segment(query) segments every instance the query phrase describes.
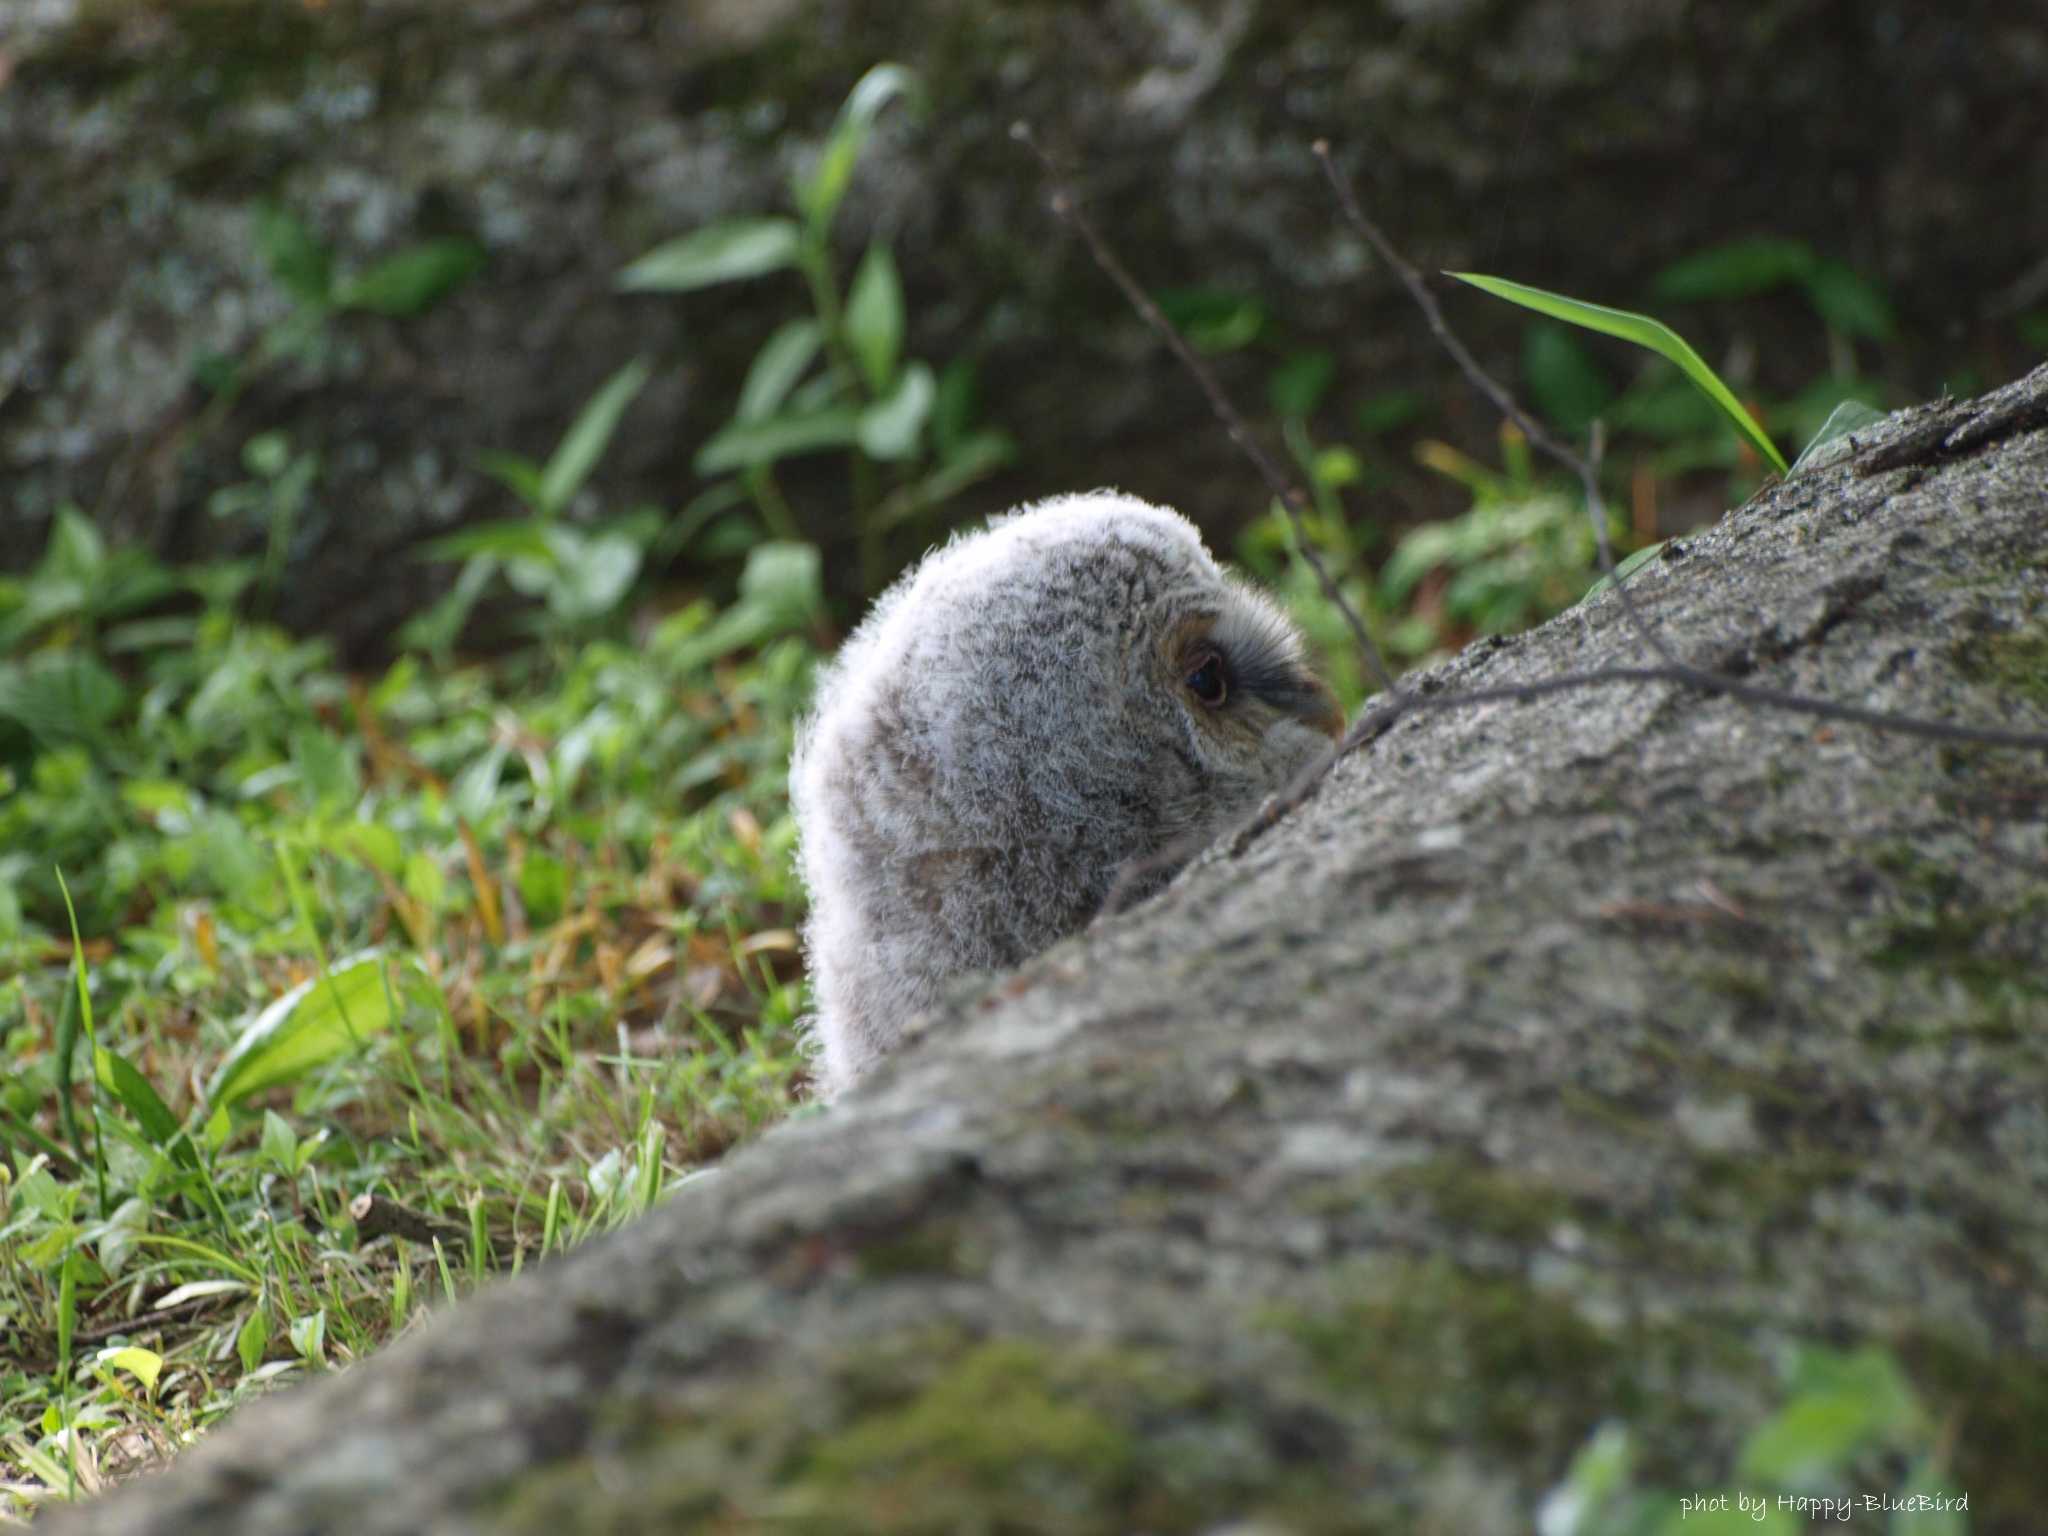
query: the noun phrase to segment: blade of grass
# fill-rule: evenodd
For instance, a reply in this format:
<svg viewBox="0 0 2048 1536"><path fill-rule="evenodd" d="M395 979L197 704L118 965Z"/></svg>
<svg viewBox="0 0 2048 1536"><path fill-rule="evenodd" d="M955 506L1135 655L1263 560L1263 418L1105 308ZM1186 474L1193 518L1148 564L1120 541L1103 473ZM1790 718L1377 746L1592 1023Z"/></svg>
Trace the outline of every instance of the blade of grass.
<svg viewBox="0 0 2048 1536"><path fill-rule="evenodd" d="M77 1026L81 1025L90 1051L96 1056L98 1050L82 942L72 899L61 867L55 871L69 920L73 945L73 961L78 1011L75 1016L67 1006L60 1028L59 1054L61 1118L66 1122L66 1132L83 1163L84 1149L70 1100L71 1063L77 1040ZM96 1073L89 1086L96 1116L92 1155L99 1209L103 1217L110 1213L106 1179L103 1137L98 1132L98 1079Z"/></svg>
<svg viewBox="0 0 2048 1536"><path fill-rule="evenodd" d="M1782 476L1790 473L1784 457L1759 424L1699 354L1679 335L1653 317L1578 300L1510 280L1469 272L1448 272L1448 276L1527 309L1639 345L1670 360L1723 411L1746 440Z"/></svg>

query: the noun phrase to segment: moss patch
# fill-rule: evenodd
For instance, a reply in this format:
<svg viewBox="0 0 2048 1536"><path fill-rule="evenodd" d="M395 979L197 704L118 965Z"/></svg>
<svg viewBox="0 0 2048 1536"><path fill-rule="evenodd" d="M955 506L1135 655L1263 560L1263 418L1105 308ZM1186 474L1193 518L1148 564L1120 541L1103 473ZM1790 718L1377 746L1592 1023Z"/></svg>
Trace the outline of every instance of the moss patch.
<svg viewBox="0 0 2048 1536"><path fill-rule="evenodd" d="M1269 1514L1301 1532L1380 1529L1360 1519L1360 1490L1341 1486L1331 1451L1344 1443L1334 1424L1303 1440L1301 1415L1268 1417L1258 1388L1209 1379L1156 1353L1009 1337L978 1341L953 1328L915 1330L878 1341L819 1381L756 1383L664 1422L618 1424L620 1449L541 1471L506 1490L491 1519L493 1529L545 1536L683 1528L927 1532L1199 1532L1229 1514Z"/></svg>
<svg viewBox="0 0 2048 1536"><path fill-rule="evenodd" d="M1601 1414L1627 1404L1621 1349L1564 1302L1536 1290L1519 1278L1475 1275L1437 1261L1408 1265L1368 1281L1367 1292L1325 1314L1282 1319L1325 1387L1349 1402L1365 1403L1378 1416L1424 1444L1469 1438L1500 1454L1562 1459Z"/></svg>
<svg viewBox="0 0 2048 1536"><path fill-rule="evenodd" d="M1105 1399L1132 1395L1124 1369L1106 1370L1105 1360L1054 1357L1035 1344L1006 1339L976 1347L922 1391L893 1410L874 1412L811 1448L794 1480L799 1504L867 1512L862 1522L899 1529L945 1531L987 1528L996 1511L1023 1527L1076 1530L1102 1528L1104 1512L1122 1505L1133 1485L1139 1458L1126 1413L1111 1413Z"/></svg>
<svg viewBox="0 0 2048 1536"><path fill-rule="evenodd" d="M2048 707L2048 626L2032 623L2014 630L1972 635L1953 646L1951 656L1958 669L1973 682Z"/></svg>
<svg viewBox="0 0 2048 1536"><path fill-rule="evenodd" d="M1508 1169L1485 1165L1461 1158L1445 1158L1395 1169L1378 1181L1380 1197L1422 1205L1438 1223L1453 1231L1475 1233L1526 1247L1540 1246L1559 1225L1575 1218L1572 1199L1543 1181Z"/></svg>

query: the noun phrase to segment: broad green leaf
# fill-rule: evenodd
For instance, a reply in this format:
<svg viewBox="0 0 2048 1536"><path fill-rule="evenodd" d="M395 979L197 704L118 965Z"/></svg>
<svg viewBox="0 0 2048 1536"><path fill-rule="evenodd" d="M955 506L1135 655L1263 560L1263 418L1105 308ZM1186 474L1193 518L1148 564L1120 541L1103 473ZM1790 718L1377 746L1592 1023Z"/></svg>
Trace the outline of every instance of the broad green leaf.
<svg viewBox="0 0 2048 1536"><path fill-rule="evenodd" d="M1805 280L1818 262L1814 252L1805 242L1774 237L1755 237L1728 242L1687 257L1666 268L1651 282L1652 297L1665 301L1685 302L1746 297Z"/></svg>
<svg viewBox="0 0 2048 1536"><path fill-rule="evenodd" d="M1522 307L1634 343L1669 359L1722 410L1752 447L1783 476L1789 469L1782 455L1750 413L1689 344L1675 332L1652 317L1573 299L1512 281L1480 274L1455 272L1446 274Z"/></svg>
<svg viewBox="0 0 2048 1536"><path fill-rule="evenodd" d="M341 284L334 294L337 306L393 316L408 316L422 312L478 273L486 263L483 247L467 239L453 238L430 241L407 249L375 263Z"/></svg>
<svg viewBox="0 0 2048 1536"><path fill-rule="evenodd" d="M787 218L757 218L722 221L661 245L623 269L617 285L627 291L686 291L761 275L795 265L799 255L800 233L797 225Z"/></svg>
<svg viewBox="0 0 2048 1536"><path fill-rule="evenodd" d="M891 62L882 62L871 67L855 84L842 107L842 121L864 129L869 127L889 103L899 98L915 99L920 88L916 73L905 66Z"/></svg>
<svg viewBox="0 0 2048 1536"><path fill-rule="evenodd" d="M1564 1480L1550 1491L1540 1507L1537 1520L1538 1536L1590 1536L1600 1528L1602 1512L1629 1487L1634 1453L1627 1427L1617 1423L1603 1424L1575 1456Z"/></svg>
<svg viewBox="0 0 2048 1536"><path fill-rule="evenodd" d="M782 407L790 392L814 361L822 345L823 331L815 319L797 318L778 328L758 350L741 390L734 417L742 423L756 423L771 418Z"/></svg>
<svg viewBox="0 0 2048 1536"><path fill-rule="evenodd" d="M1829 326L1847 336L1883 342L1895 339L1896 319L1888 298L1876 285L1843 263L1823 260L1806 278L1804 286L1817 311Z"/></svg>
<svg viewBox="0 0 2048 1536"><path fill-rule="evenodd" d="M752 547L740 580L740 600L726 608L709 627L674 646L667 658L672 667L683 672L803 626L823 611L821 560L816 548L805 543L769 542Z"/></svg>
<svg viewBox="0 0 2048 1536"><path fill-rule="evenodd" d="M151 1202L138 1196L132 1196L121 1202L107 1218L84 1234L84 1240L94 1246L102 1270L111 1278L124 1272L139 1243L147 1241L154 1208ZM188 1168L196 1165L196 1159L185 1142L180 1140L173 1144L187 1155L182 1160Z"/></svg>
<svg viewBox="0 0 2048 1536"><path fill-rule="evenodd" d="M1746 1480L1793 1487L1807 1486L1838 1473L1857 1452L1874 1442L1884 1427L1884 1413L1868 1399L1844 1391L1799 1395L1757 1428L1745 1443L1738 1463L1738 1475Z"/></svg>
<svg viewBox="0 0 2048 1536"><path fill-rule="evenodd" d="M1357 409L1356 418L1359 429L1369 436L1377 436L1398 430L1419 419L1426 411L1426 403L1419 391L1396 389L1379 393L1362 402Z"/></svg>
<svg viewBox="0 0 2048 1536"><path fill-rule="evenodd" d="M1270 318L1265 304L1255 296L1224 288L1196 287L1162 290L1152 297L1174 328L1200 353L1214 355L1239 350L1259 338L1267 329Z"/></svg>
<svg viewBox="0 0 2048 1536"><path fill-rule="evenodd" d="M75 650L48 650L17 663L0 661L0 721L12 720L45 745L97 737L126 707L126 692L119 680L93 657Z"/></svg>
<svg viewBox="0 0 2048 1536"><path fill-rule="evenodd" d="M607 533L564 541L558 548L558 578L546 591L550 610L567 621L590 620L611 612L623 600L639 572L642 560L641 549L623 534Z"/></svg>
<svg viewBox="0 0 2048 1536"><path fill-rule="evenodd" d="M834 218L872 124L887 105L899 97L914 99L918 92L917 76L904 66L887 62L870 67L849 93L831 135L810 174L796 177L791 191L815 238L821 238Z"/></svg>
<svg viewBox="0 0 2048 1536"><path fill-rule="evenodd" d="M706 476L773 463L782 458L823 450L850 446L857 440L860 415L851 408L834 406L800 415L781 415L758 422L731 422L703 445L693 464L698 474Z"/></svg>
<svg viewBox="0 0 2048 1536"><path fill-rule="evenodd" d="M1669 541L1662 540L1637 550L1617 562L1612 576L1604 574L1588 589L1581 601L1589 601L1606 591L1620 580L1626 580L1631 573L1659 555Z"/></svg>
<svg viewBox="0 0 2048 1536"><path fill-rule="evenodd" d="M236 1334L236 1348L239 1360L245 1373L253 1373L262 1362L269 1338L269 1329L265 1306L260 1298Z"/></svg>
<svg viewBox="0 0 2048 1536"><path fill-rule="evenodd" d="M741 601L768 613L777 624L786 627L798 625L824 611L821 557L816 547L806 543L766 542L750 551L740 579Z"/></svg>
<svg viewBox="0 0 2048 1536"><path fill-rule="evenodd" d="M153 1351L135 1345L102 1350L97 1357L97 1363L103 1367L125 1371L134 1376L141 1382L146 1393L153 1395L163 1366L163 1357Z"/></svg>
<svg viewBox="0 0 2048 1536"><path fill-rule="evenodd" d="M1894 1441L1920 1425L1923 1416L1918 1400L1897 1359L1884 1348L1869 1347L1848 1351L1807 1343L1796 1350L1789 1375L1789 1388L1795 1394L1838 1395L1856 1398L1862 1403L1876 1433Z"/></svg>
<svg viewBox="0 0 2048 1536"><path fill-rule="evenodd" d="M830 137L809 174L797 176L792 184L792 195L816 240L822 242L848 186L866 133L842 123Z"/></svg>
<svg viewBox="0 0 2048 1536"><path fill-rule="evenodd" d="M858 439L862 450L875 459L887 462L911 458L917 451L922 430L930 412L937 388L930 368L920 361L906 367L891 394L872 403L859 414Z"/></svg>
<svg viewBox="0 0 2048 1536"><path fill-rule="evenodd" d="M369 950L334 961L326 973L307 979L267 1006L242 1032L208 1086L209 1103L229 1106L273 1086L295 1081L313 1069L357 1048L369 1037L386 1029L393 1023L392 996L386 984L386 960L380 950Z"/></svg>
<svg viewBox="0 0 2048 1536"><path fill-rule="evenodd" d="M1354 451L1346 447L1336 446L1318 451L1314 456L1311 467L1312 478L1321 487L1340 488L1358 483L1364 478L1365 464Z"/></svg>
<svg viewBox="0 0 2048 1536"><path fill-rule="evenodd" d="M288 750L302 790L314 807L329 808L353 805L361 794L361 777L356 755L359 744L310 723L292 730Z"/></svg>
<svg viewBox="0 0 2048 1536"><path fill-rule="evenodd" d="M969 486L1015 460L1016 443L1007 433L987 428L951 445L936 467L909 486L890 496L875 510L873 526L878 529L891 528L923 512L943 505Z"/></svg>
<svg viewBox="0 0 2048 1536"><path fill-rule="evenodd" d="M1322 349L1296 352L1274 370L1268 381L1268 396L1276 413L1283 417L1301 418L1311 415L1321 403L1335 377L1336 367L1334 357Z"/></svg>
<svg viewBox="0 0 2048 1536"><path fill-rule="evenodd" d="M557 922L566 908L569 891L568 867L559 858L543 850L530 850L519 869L518 888L521 900L531 921L542 926Z"/></svg>
<svg viewBox="0 0 2048 1536"><path fill-rule="evenodd" d="M1833 409L1818 432L1794 461L1790 473L1795 475L1804 470L1818 467L1836 457L1828 449L1859 431L1884 421L1886 413L1861 401L1852 399L1843 401Z"/></svg>
<svg viewBox="0 0 2048 1536"><path fill-rule="evenodd" d="M530 507L538 508L542 495L542 466L520 455L485 450L477 455L476 466L512 491L517 498ZM429 544L422 552L426 558L442 558L430 553L437 545Z"/></svg>
<svg viewBox="0 0 2048 1536"><path fill-rule="evenodd" d="M495 802L505 766L511 752L510 742L501 739L493 741L487 749L475 755L452 782L448 792L448 800L456 815L473 825L487 824L497 809Z"/></svg>
<svg viewBox="0 0 2048 1536"><path fill-rule="evenodd" d="M419 549L419 558L431 560L464 560L482 556L550 562L555 558L545 525L534 519L517 519L476 525L428 542Z"/></svg>
<svg viewBox="0 0 2048 1536"><path fill-rule="evenodd" d="M437 862L424 852L416 851L406 861L403 883L406 894L431 914L440 915L449 909L448 879Z"/></svg>
<svg viewBox="0 0 2048 1536"><path fill-rule="evenodd" d="M563 511L580 490L602 456L629 405L645 385L652 369L645 359L637 359L616 372L586 404L557 447L542 473L537 510L547 518Z"/></svg>
<svg viewBox="0 0 2048 1536"><path fill-rule="evenodd" d="M295 1351L309 1364L320 1365L325 1364L324 1341L326 1312L324 1308L293 1320L288 1327L288 1336Z"/></svg>
<svg viewBox="0 0 2048 1536"><path fill-rule="evenodd" d="M330 830L321 840L321 846L329 851L358 860L395 878L403 868L404 850L398 834L390 827L376 821L351 821Z"/></svg>
<svg viewBox="0 0 2048 1536"><path fill-rule="evenodd" d="M291 445L289 436L280 430L254 435L244 443L241 454L243 466L250 474L265 479L274 479L284 471L291 459Z"/></svg>
<svg viewBox="0 0 2048 1536"><path fill-rule="evenodd" d="M107 552L104 540L95 526L76 506L66 505L58 511L43 558L37 570L37 580L75 580L88 587L95 583L107 562Z"/></svg>
<svg viewBox="0 0 2048 1536"><path fill-rule="evenodd" d="M847 340L872 391L878 396L888 391L899 361L904 330L904 301L899 274L888 246L878 241L870 245L852 283L843 318Z"/></svg>
<svg viewBox="0 0 2048 1536"><path fill-rule="evenodd" d="M1523 380L1538 414L1573 434L1583 434L1615 398L1614 386L1588 348L1565 326L1538 322L1524 332L1521 363Z"/></svg>
<svg viewBox="0 0 2048 1536"><path fill-rule="evenodd" d="M94 1050L95 1075L100 1084L125 1106L149 1140L159 1147L168 1146L181 1130L180 1123L144 1075L126 1059L103 1047Z"/></svg>
<svg viewBox="0 0 2048 1536"><path fill-rule="evenodd" d="M400 647L442 654L452 649L483 593L497 574L498 562L494 557L483 556L469 559L461 568L455 584L427 609L415 615L400 627L397 638Z"/></svg>
<svg viewBox="0 0 2048 1536"><path fill-rule="evenodd" d="M265 1109L259 1146L262 1155L276 1167L289 1175L297 1170L298 1137L289 1123L274 1111Z"/></svg>
<svg viewBox="0 0 2048 1536"><path fill-rule="evenodd" d="M257 250L276 282L303 305L324 306L330 301L333 285L331 253L300 218L275 204L258 205L254 215L254 235Z"/></svg>

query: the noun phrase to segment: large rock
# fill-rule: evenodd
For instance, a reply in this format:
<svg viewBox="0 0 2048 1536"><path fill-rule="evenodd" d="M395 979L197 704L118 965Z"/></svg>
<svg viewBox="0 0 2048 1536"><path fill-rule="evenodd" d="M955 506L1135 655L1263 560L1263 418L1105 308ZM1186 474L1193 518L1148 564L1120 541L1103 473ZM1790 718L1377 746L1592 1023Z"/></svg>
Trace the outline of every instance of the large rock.
<svg viewBox="0 0 2048 1536"><path fill-rule="evenodd" d="M50 1523L54 1535L661 1531L670 1529L1195 1530L1517 1532L1596 1423L1631 1423L1652 1481L1691 1490L1725 1485L1735 1448L1779 1395L1774 1365L1794 1340L1890 1349L1945 1432L1978 1536L2036 1531L2048 1486L2048 829L2045 754L1889 734L1640 683L1408 716L1239 857L1210 856L1161 897L958 999L913 1046L840 1104L772 1132L634 1227L484 1296L343 1377L256 1407L166 1473ZM1776 487L1638 575L1640 606L1682 656L1761 684L1948 720L2048 732L2048 368L1990 398L1894 417L1841 460ZM1639 661L1643 650L1610 594L1517 641L1483 645L1415 681L1433 695Z"/></svg>
<svg viewBox="0 0 2048 1536"><path fill-rule="evenodd" d="M374 646L435 576L399 557L424 533L511 505L473 466L486 449L541 455L602 378L640 352L661 366L601 479L609 508L686 499L694 450L726 417L752 349L805 301L787 277L693 299L617 294L615 273L658 241L720 216L779 207L789 173L814 156L846 87L876 58L905 59L930 83L930 114L886 131L845 209L846 255L879 230L901 243L918 351L984 361L984 397L1022 441L1021 467L956 510L969 514L1048 489L1114 482L1224 528L1264 502L1156 348L1042 207L1036 170L1004 134L1014 117L1036 121L1147 284L1249 291L1286 318L1287 339L1230 372L1251 402L1284 349L1314 342L1339 351L1344 398L1417 385L1464 409L1418 329L1331 210L1306 146L1329 135L1379 213L1427 266L1482 267L1624 303L1664 264L1738 235L1792 236L1874 275L1897 296L1906 338L1888 360L1912 395L1934 394L1964 354L2019 357L2014 321L2048 290L2048 160L2038 150L2048 51L2038 7L2020 0L1765 0L1735 8L1676 0L1115 1L1091 6L908 0L498 0L455 6L436 0L15 0L0 11L0 472L0 566L26 561L64 498L180 557L253 535L202 512L251 433L282 428L324 468L296 534L291 618ZM471 236L489 249L488 273L424 317L340 317L324 350L264 375L222 420L206 421L196 359L245 353L288 307L256 254L251 207L263 199L297 209L349 269L429 236ZM1798 305L1762 336L1760 367L1780 389L1810 380L1828 361L1821 325ZM808 529L835 546L848 535L841 475L793 481ZM1687 317L1717 354L1729 343L1726 308ZM1495 341L1519 334L1519 317L1475 303ZM903 529L899 557L930 535Z"/></svg>

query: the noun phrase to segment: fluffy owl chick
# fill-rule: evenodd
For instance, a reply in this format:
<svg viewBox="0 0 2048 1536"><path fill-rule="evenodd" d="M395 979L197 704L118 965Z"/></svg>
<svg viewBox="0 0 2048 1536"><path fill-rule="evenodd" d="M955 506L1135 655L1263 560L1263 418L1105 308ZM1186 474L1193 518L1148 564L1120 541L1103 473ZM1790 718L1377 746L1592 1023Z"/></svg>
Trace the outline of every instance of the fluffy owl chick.
<svg viewBox="0 0 2048 1536"><path fill-rule="evenodd" d="M1279 791L1330 745L1342 722L1333 695L1308 666L1299 632L1266 598L1217 567L1193 526L1178 514L1117 493L1058 497L1007 515L934 551L883 595L821 676L812 714L800 731L789 778L812 909L807 934L824 1094L837 1093L888 1051L952 977L1011 967L1089 922L1126 865L1202 843Z"/></svg>

